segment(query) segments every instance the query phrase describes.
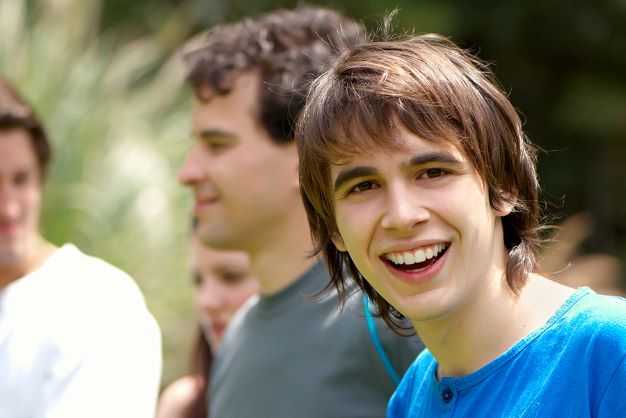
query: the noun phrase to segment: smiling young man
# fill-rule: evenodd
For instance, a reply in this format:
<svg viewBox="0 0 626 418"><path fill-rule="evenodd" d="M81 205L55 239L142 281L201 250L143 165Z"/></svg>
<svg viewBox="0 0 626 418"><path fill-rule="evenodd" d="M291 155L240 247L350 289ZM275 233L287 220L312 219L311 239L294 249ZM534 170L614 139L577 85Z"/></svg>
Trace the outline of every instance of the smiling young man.
<svg viewBox="0 0 626 418"><path fill-rule="evenodd" d="M304 103L307 85L346 47L365 40L362 27L333 11L308 7L283 10L215 29L187 56L189 67L188 77L195 94L192 112L194 143L180 174L180 181L194 190L198 237L209 247L228 250L244 250L250 255L252 275L259 281L261 295L241 311L229 324L213 368L208 399L211 417L267 418L384 417L387 401L395 387L393 376L403 373L423 346L418 341L393 335L380 320L375 324L366 320L362 295L354 294L349 300L345 312L339 312L337 294L317 300L310 298L328 286L329 280L327 266L309 255L313 247L305 212L299 192L297 151L293 133L296 117Z"/></svg>
<svg viewBox="0 0 626 418"><path fill-rule="evenodd" d="M353 280L374 300L381 316L392 326L399 313L410 320L427 347L408 371L389 404L388 417L607 417L622 416L626 407L626 300L598 295L586 288L572 289L556 283L539 274L535 259L540 230L538 192L534 148L525 137L516 111L480 62L438 35L425 35L397 41L372 43L351 48L337 63L314 83L298 125L301 189L317 249L326 256L335 287L342 293Z"/></svg>
<svg viewBox="0 0 626 418"><path fill-rule="evenodd" d="M0 78L0 418L120 417L125 418L153 418L161 373L161 346L158 326L148 310L139 289L129 276L101 260L85 255L70 243L58 248L44 239L38 231L42 192L51 155L51 147L43 127L31 108L8 82Z"/></svg>

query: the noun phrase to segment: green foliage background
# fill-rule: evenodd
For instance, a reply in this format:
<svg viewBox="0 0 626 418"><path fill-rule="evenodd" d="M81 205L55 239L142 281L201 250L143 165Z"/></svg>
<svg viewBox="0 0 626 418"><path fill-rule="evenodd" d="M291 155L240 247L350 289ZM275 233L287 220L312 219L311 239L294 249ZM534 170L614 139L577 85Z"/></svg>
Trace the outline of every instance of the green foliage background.
<svg viewBox="0 0 626 418"><path fill-rule="evenodd" d="M163 329L165 356L164 384L183 372L195 321L190 301L192 295L187 262L187 236L190 195L176 183L176 174L189 144L189 94L182 82L182 65L176 51L187 38L208 27L281 6L292 7L296 0L135 0L0 0L0 72L13 80L38 109L54 141L56 155L45 198L42 228L44 235L57 244L70 241L128 271L142 287L149 306ZM607 252L626 260L626 10L626 0L570 1L423 0L419 1L342 0L318 2L364 20L369 27L376 30L386 12L400 8L395 24L397 32L438 32L449 36L488 61L526 120L527 134L546 151L540 155L539 169L549 212L561 216L588 210L595 220L597 228L582 250Z"/></svg>

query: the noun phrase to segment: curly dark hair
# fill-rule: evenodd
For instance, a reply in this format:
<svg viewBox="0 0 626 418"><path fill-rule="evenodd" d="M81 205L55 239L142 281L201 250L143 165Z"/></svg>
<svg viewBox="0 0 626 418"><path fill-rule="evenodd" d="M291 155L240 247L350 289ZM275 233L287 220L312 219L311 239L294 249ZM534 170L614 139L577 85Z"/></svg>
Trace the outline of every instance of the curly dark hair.
<svg viewBox="0 0 626 418"><path fill-rule="evenodd" d="M27 131L31 139L38 163L40 171L40 177L42 181L45 179L52 154L51 144L43 126L33 109L22 97L14 86L7 80L0 77L0 131L6 131L14 129L23 129Z"/></svg>
<svg viewBox="0 0 626 418"><path fill-rule="evenodd" d="M366 41L365 31L362 25L331 10L306 6L290 10L278 10L254 19L248 18L233 24L217 27L201 35L185 47L185 60L187 64L187 79L199 100L209 100L203 94L203 88L209 86L215 94L227 94L232 87L233 81L241 72L251 70L260 72L261 88L259 103L259 120L277 144L293 143L295 122L298 114L304 105L309 84L326 69L330 62L348 47Z"/></svg>

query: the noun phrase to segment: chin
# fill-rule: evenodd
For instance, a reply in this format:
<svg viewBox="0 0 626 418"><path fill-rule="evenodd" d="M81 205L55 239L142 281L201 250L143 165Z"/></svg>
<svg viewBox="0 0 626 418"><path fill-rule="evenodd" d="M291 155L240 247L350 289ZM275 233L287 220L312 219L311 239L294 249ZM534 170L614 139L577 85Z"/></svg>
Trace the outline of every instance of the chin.
<svg viewBox="0 0 626 418"><path fill-rule="evenodd" d="M220 348L222 340L222 336L213 334L211 340L210 338L211 348L214 353L215 352Z"/></svg>
<svg viewBox="0 0 626 418"><path fill-rule="evenodd" d="M433 289L430 291L414 295L408 300L397 304L397 308L406 318L412 322L418 322L434 320L444 317L450 310L448 302L447 295Z"/></svg>
<svg viewBox="0 0 626 418"><path fill-rule="evenodd" d="M0 250L0 267L10 267L21 263L26 257L22 252L16 250L10 249Z"/></svg>

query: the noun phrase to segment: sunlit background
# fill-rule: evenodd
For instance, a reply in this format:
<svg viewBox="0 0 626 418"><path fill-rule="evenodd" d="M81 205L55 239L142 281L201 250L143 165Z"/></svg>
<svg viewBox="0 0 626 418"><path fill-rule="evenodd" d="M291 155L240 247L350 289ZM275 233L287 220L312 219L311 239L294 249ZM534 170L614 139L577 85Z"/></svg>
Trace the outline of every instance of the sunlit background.
<svg viewBox="0 0 626 418"><path fill-rule="evenodd" d="M54 141L55 155L45 197L42 231L54 243L75 242L83 251L103 258L130 273L141 286L149 306L162 327L164 339L164 384L184 372L195 321L192 306L192 288L188 265L187 241L191 196L176 183L176 175L189 144L189 93L183 82L183 68L176 50L190 37L208 27L281 6L294 6L295 1L244 0L134 0L0 0L0 73L10 78L36 107ZM380 26L384 13L400 8L395 23L397 32L439 32L487 60L523 116L528 136L542 147L539 165L547 211L559 222L568 219L561 233L562 243L548 247L543 254L543 266L570 284L589 283L602 290L617 291L625 285L623 265L626 255L626 0L572 1L421 0L417 1L347 0L315 3L329 5L365 22L372 30Z"/></svg>

